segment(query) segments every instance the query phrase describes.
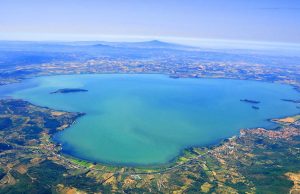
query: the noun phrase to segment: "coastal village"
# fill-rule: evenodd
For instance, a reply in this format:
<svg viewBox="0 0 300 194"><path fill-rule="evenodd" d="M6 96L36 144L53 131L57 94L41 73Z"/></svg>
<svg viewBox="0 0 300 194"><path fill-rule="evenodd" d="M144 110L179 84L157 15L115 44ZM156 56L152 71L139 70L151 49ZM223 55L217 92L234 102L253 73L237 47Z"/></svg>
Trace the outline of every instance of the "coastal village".
<svg viewBox="0 0 300 194"><path fill-rule="evenodd" d="M111 165L88 161L73 157L62 153L62 146L51 141L54 134L71 126L80 117L85 113L65 112L37 106L22 100L6 98L0 100L0 193L76 193L223 193L263 193L266 189L272 193L299 193L300 171L299 167L300 159L300 116L296 115L283 118L273 118L272 122L277 122L278 128L271 130L261 128L247 129L242 129L238 135L209 146L186 148L172 163L159 166L136 167ZM272 57L267 58L270 65L255 59L260 55L251 55L252 62L241 60L218 60L204 59L207 54L199 52L168 51L169 53L161 55L154 54L145 58L113 57L90 57L84 60L53 60L48 62L23 64L10 67L0 66L0 85L4 85L19 82L25 79L41 76L69 74L100 73L148 73L163 74L175 79L180 78L219 78L245 80L254 80L289 84L299 91L300 85L300 67L294 63L287 63L283 66L274 63ZM281 99L290 103L294 103L299 108L299 99ZM240 99L244 102L257 104L249 99ZM80 54L71 54L75 58L82 58ZM63 90L54 92L64 93L70 90Z"/></svg>
<svg viewBox="0 0 300 194"><path fill-rule="evenodd" d="M300 0L109 0L0 0L0 194L300 194Z"/></svg>
<svg viewBox="0 0 300 194"><path fill-rule="evenodd" d="M291 64L287 63L285 66L268 64L268 65L258 61L250 63L242 60L233 62L229 61L209 61L201 58L201 53L184 53L189 59L184 60L181 55L177 56L171 53L170 55L158 56L151 56L146 59L136 59L117 57L99 57L89 58L83 61L58 61L39 64L18 65L13 68L2 68L0 65L0 85L4 85L10 83L20 82L22 79L39 76L68 74L119 73L139 73L146 74L148 73L163 74L167 75L173 78L220 78L246 80L253 80L273 82L288 84L298 88L300 87L300 69L299 65ZM258 57L253 54L253 58ZM194 55L199 55L199 57L195 57ZM272 57L268 60L272 61Z"/></svg>
<svg viewBox="0 0 300 194"><path fill-rule="evenodd" d="M0 181L1 193L14 193L18 191L34 191L38 193L46 192L67 193L106 193L110 192L121 193L142 192L167 193L183 193L188 192L193 193L257 193L267 188L274 191L297 193L299 187L298 183L300 176L299 172L300 136L300 115L290 117L272 120L281 126L275 130L268 130L261 128L241 130L240 135L224 140L216 145L205 147L193 147L185 150L173 163L163 166L144 167L114 166L81 160L61 153L61 146L51 141L53 134L70 126L83 113L73 113L57 111L42 107L36 106L21 100L5 99L0 101ZM272 172L267 174L265 170Z"/></svg>

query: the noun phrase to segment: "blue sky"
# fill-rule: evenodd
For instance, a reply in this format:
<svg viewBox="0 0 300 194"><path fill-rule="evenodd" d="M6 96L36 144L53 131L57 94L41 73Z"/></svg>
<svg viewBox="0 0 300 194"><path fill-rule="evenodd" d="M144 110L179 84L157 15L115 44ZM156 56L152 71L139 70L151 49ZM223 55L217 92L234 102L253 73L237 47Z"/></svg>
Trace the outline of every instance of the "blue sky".
<svg viewBox="0 0 300 194"><path fill-rule="evenodd" d="M0 39L45 40L75 40L116 39L138 37L157 38L161 37L170 38L180 37L184 39L213 39L279 42L300 43L300 0L105 0L0 0Z"/></svg>

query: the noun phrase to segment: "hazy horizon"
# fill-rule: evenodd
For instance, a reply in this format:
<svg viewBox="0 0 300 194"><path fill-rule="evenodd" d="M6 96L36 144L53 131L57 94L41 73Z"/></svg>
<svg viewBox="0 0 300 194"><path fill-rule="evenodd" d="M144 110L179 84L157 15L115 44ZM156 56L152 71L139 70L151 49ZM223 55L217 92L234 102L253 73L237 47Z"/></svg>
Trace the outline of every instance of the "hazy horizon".
<svg viewBox="0 0 300 194"><path fill-rule="evenodd" d="M118 39L122 38L131 39L144 39L179 40L192 43L196 40L222 40L233 41L240 40L245 41L282 43L293 44L300 44L300 2L295 0L283 1L285 0L263 0L243 1L232 0L224 1L210 0L212 1L197 0L199 1L191 0L186 1L168 0L164 1L148 0L141 1L133 0L122 1L118 0L106 1L100 1L92 0L88 1L76 0L65 0L61 1L55 0L50 1L40 0L9 0L11 1L0 1L0 40L33 40L38 41L69 40L89 40Z"/></svg>
<svg viewBox="0 0 300 194"><path fill-rule="evenodd" d="M44 39L40 40L25 40L17 40L12 39L10 40L6 40L0 39L0 42L21 42L54 43L91 42L104 42L113 42L117 43L122 42L144 42L156 40L163 42L183 45L190 46L200 49L212 49L223 50L221 49L229 50L233 49L241 50L266 51L270 54L279 54L289 56L300 56L300 43L273 42L259 41L235 40L209 39L198 39L179 37L145 37L137 36L139 37L108 36L103 37L88 39L83 38L81 39L58 39L48 40Z"/></svg>

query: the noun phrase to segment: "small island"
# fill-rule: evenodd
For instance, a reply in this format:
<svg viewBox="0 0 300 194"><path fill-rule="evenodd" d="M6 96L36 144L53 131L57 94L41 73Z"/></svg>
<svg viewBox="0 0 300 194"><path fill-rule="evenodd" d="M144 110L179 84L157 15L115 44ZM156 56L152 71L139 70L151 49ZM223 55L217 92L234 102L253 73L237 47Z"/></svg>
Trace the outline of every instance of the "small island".
<svg viewBox="0 0 300 194"><path fill-rule="evenodd" d="M251 103L252 104L257 104L261 102L259 101L247 99L240 99L241 102Z"/></svg>
<svg viewBox="0 0 300 194"><path fill-rule="evenodd" d="M253 109L258 110L259 110L259 107L257 106L252 106Z"/></svg>
<svg viewBox="0 0 300 194"><path fill-rule="evenodd" d="M280 99L283 101L295 103L300 103L300 100L286 99Z"/></svg>
<svg viewBox="0 0 300 194"><path fill-rule="evenodd" d="M50 94L63 93L69 93L82 92L86 92L89 90L77 88L62 88L64 89L59 89L55 91L51 92L50 93Z"/></svg>

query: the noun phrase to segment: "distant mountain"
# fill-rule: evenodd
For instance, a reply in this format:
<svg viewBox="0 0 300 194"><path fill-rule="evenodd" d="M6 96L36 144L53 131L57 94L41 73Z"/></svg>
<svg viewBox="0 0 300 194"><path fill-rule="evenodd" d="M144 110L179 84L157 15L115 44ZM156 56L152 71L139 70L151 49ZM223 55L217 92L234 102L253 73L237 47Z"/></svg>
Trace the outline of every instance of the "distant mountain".
<svg viewBox="0 0 300 194"><path fill-rule="evenodd" d="M153 41L137 42L129 42L117 43L118 46L126 47L143 48L162 48L177 49L182 48L180 49L187 48L189 47L187 46L181 45L172 43L164 42L156 40L151 40Z"/></svg>
<svg viewBox="0 0 300 194"><path fill-rule="evenodd" d="M148 50L155 49L186 51L196 51L200 49L196 47L189 46L173 43L165 42L157 40L150 40L152 41L136 42L118 42L96 41L85 41L63 42L56 42L44 41L46 42L40 41L35 42L33 41L0 41L0 50L15 50L17 49L21 51L40 51L47 52L45 51L54 52L58 52L62 51L67 52L89 52L87 51L94 52L115 52L121 50L119 49L126 50L129 52L133 52L133 50L140 49Z"/></svg>
<svg viewBox="0 0 300 194"><path fill-rule="evenodd" d="M103 42L102 44L119 47L136 48L147 48L151 49L155 48L164 49L175 49L182 50L193 49L193 47L189 46L182 45L178 44L165 42L157 40L151 40L153 41L135 42Z"/></svg>
<svg viewBox="0 0 300 194"><path fill-rule="evenodd" d="M108 48L112 48L112 46L110 45L104 44L98 43L100 44L94 44L90 46L97 47Z"/></svg>
<svg viewBox="0 0 300 194"><path fill-rule="evenodd" d="M173 43L165 42L157 40L150 40L152 41L136 42L116 42L96 41L83 41L66 43L73 46L89 46L102 47L106 47L111 46L109 47L128 48L135 48L154 49L154 48L161 49L167 49L186 50L193 50L198 48L190 46L189 46Z"/></svg>

